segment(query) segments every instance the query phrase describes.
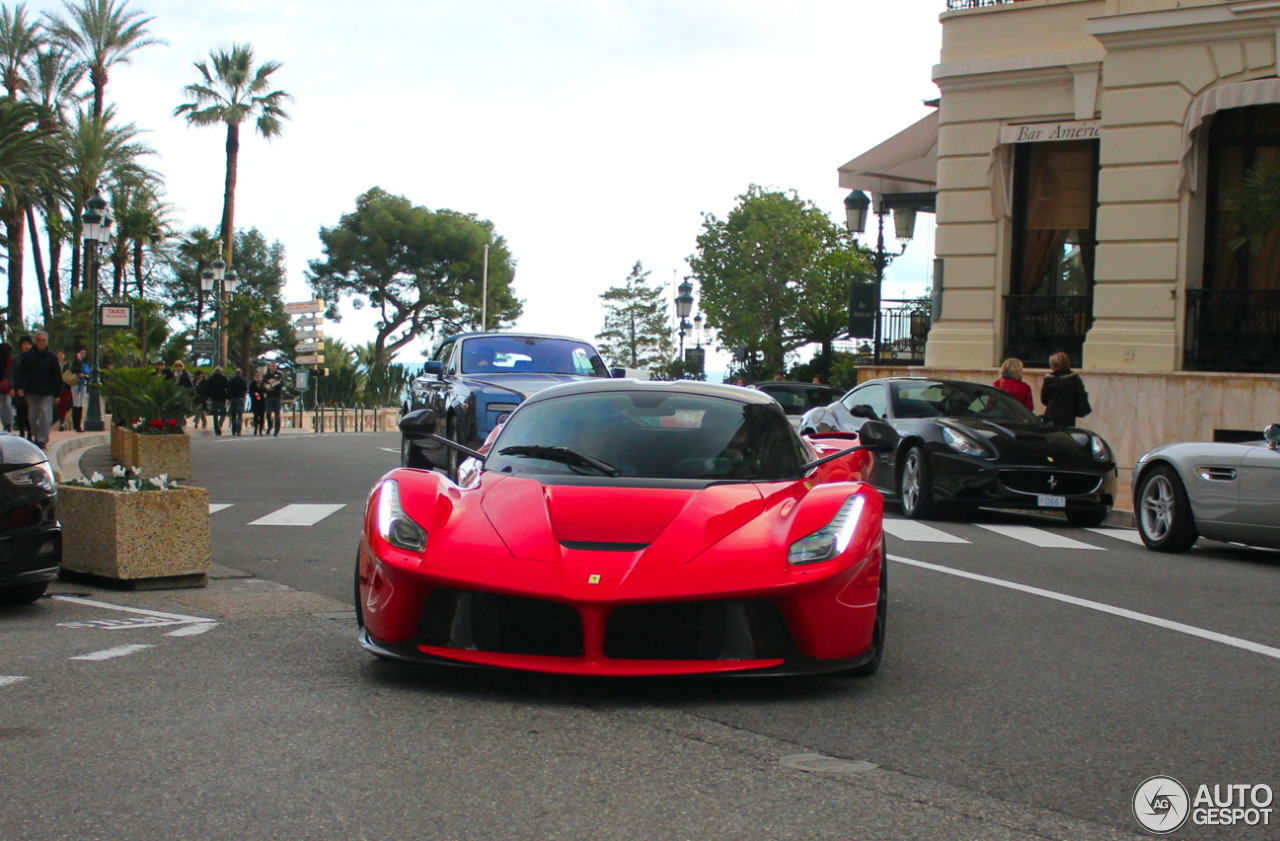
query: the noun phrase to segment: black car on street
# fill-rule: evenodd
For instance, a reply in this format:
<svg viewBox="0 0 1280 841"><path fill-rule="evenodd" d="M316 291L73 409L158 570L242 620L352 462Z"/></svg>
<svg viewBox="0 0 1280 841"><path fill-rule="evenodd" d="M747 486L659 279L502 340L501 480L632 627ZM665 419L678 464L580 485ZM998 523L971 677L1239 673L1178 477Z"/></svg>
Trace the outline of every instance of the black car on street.
<svg viewBox="0 0 1280 841"><path fill-rule="evenodd" d="M55 476L45 454L39 447L19 436L0 432L0 604L16 604L33 602L42 596L48 585L57 575L61 563L62 547L61 529L55 511L56 489Z"/></svg>

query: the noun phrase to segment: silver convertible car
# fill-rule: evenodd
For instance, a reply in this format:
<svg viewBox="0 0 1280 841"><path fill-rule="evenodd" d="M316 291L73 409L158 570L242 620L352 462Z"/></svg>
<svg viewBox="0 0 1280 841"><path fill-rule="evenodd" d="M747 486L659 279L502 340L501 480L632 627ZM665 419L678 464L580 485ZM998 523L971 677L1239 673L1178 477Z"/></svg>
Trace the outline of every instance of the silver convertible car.
<svg viewBox="0 0 1280 841"><path fill-rule="evenodd" d="M1247 443L1176 443L1157 447L1140 457L1133 471L1134 504L1139 532L1144 543L1153 550L1167 552L1187 551L1201 536L1212 539L1280 549L1280 423L1265 427L1260 441Z"/></svg>

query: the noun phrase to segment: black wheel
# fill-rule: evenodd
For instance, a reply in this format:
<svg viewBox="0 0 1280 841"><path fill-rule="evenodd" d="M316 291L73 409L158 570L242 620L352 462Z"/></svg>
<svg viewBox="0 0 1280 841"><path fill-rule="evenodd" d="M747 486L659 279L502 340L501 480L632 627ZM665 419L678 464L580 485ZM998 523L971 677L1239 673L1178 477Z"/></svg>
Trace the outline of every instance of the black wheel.
<svg viewBox="0 0 1280 841"><path fill-rule="evenodd" d="M413 445L410 439L402 437L401 452L401 461L402 467L420 469L430 469L429 463L419 448Z"/></svg>
<svg viewBox="0 0 1280 841"><path fill-rule="evenodd" d="M850 677L870 677L876 673L882 661L886 639L888 598L888 570L887 545L882 535L882 556L875 622L873 632L873 652L872 659L862 665L848 671Z"/></svg>
<svg viewBox="0 0 1280 841"><path fill-rule="evenodd" d="M46 591L49 582L40 582L13 586L6 588L0 589L0 604L12 605L33 603L39 599Z"/></svg>
<svg viewBox="0 0 1280 841"><path fill-rule="evenodd" d="M1095 527L1101 525L1105 520L1110 510L1104 506L1096 506L1098 507L1066 509L1065 515L1069 524L1079 527Z"/></svg>
<svg viewBox="0 0 1280 841"><path fill-rule="evenodd" d="M1188 496L1176 471L1163 463L1152 467L1142 475L1136 496L1138 531L1147 548L1164 552L1180 552L1188 550L1196 541L1198 537Z"/></svg>
<svg viewBox="0 0 1280 841"><path fill-rule="evenodd" d="M898 490L904 514L908 519L925 519L931 516L935 508L929 460L925 449L918 445L914 445L905 452L899 472Z"/></svg>

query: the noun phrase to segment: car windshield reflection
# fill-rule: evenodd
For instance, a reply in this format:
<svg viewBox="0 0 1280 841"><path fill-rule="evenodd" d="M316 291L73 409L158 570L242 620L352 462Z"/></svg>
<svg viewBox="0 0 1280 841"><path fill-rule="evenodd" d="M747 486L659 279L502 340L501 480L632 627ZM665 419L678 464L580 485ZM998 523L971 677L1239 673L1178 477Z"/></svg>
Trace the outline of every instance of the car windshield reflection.
<svg viewBox="0 0 1280 841"><path fill-rule="evenodd" d="M901 419L946 417L951 418L979 418L999 422L1014 422L1037 423L1036 416L1015 399L998 389L982 385L951 382L912 381L892 383L895 417Z"/></svg>
<svg viewBox="0 0 1280 841"><path fill-rule="evenodd" d="M565 339L513 336L485 336L465 340L462 347L462 373L472 375L521 373L547 373L606 378L610 376L603 361L591 346L584 343Z"/></svg>

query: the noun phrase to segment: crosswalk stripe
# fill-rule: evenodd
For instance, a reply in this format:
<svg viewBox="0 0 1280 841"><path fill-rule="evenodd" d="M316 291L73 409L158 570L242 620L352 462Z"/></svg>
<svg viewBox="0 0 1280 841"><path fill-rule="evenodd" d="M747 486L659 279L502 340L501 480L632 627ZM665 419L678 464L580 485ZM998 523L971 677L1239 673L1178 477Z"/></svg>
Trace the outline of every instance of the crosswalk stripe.
<svg viewBox="0 0 1280 841"><path fill-rule="evenodd" d="M213 503L209 503L209 512L211 515L220 511L224 510L233 506L233 504Z"/></svg>
<svg viewBox="0 0 1280 841"><path fill-rule="evenodd" d="M904 541L917 542L959 544L969 544L969 541L920 522L908 520L892 520L886 519L883 523L883 530L893 536Z"/></svg>
<svg viewBox="0 0 1280 841"><path fill-rule="evenodd" d="M153 647L152 645L137 644L133 645L126 645L102 650L83 655L76 656L69 658L74 660L93 661L100 661L129 655Z"/></svg>
<svg viewBox="0 0 1280 841"><path fill-rule="evenodd" d="M1040 548L1055 548L1106 551L1098 547L1068 538L1059 534L1031 526L980 524L973 524L978 527L1031 545Z"/></svg>
<svg viewBox="0 0 1280 841"><path fill-rule="evenodd" d="M290 504L249 523L248 525L305 526L312 526L346 506L342 504Z"/></svg>
<svg viewBox="0 0 1280 841"><path fill-rule="evenodd" d="M0 675L0 687L15 684L27 679L25 676L10 676Z"/></svg>
<svg viewBox="0 0 1280 841"><path fill-rule="evenodd" d="M1117 539L1137 545L1145 545L1137 531L1132 529L1110 528L1088 528L1087 531L1097 534Z"/></svg>

